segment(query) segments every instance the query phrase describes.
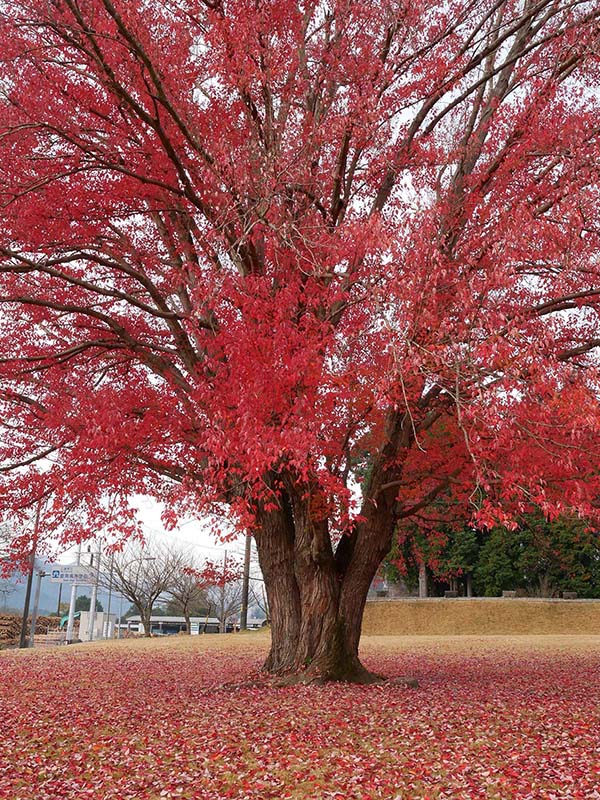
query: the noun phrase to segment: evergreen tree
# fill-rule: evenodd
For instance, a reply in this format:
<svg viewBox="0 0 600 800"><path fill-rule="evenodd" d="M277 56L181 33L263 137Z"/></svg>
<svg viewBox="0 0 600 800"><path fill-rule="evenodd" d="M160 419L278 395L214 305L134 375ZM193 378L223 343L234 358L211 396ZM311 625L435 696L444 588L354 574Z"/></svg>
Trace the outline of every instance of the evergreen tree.
<svg viewBox="0 0 600 800"><path fill-rule="evenodd" d="M91 603L91 599L86 595L82 595L76 598L75 607L75 612L86 611L86 612L90 610ZM102 605L100 601L96 599L96 612L103 612L104 610Z"/></svg>

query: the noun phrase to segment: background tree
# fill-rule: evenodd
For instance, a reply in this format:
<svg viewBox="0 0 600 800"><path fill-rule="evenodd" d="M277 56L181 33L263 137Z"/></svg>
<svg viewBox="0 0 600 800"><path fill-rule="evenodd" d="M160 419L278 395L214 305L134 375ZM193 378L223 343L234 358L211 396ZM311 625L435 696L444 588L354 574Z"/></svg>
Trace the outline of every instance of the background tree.
<svg viewBox="0 0 600 800"><path fill-rule="evenodd" d="M111 556L112 566L112 578L108 579L109 571L109 559L105 557L105 567L101 575L101 581L107 587L110 579L112 589L131 602L140 616L145 636L151 636L151 618L157 600L171 589L182 567L182 558L179 552L153 543L141 544L129 544L124 550Z"/></svg>
<svg viewBox="0 0 600 800"><path fill-rule="evenodd" d="M413 592L417 588L419 564L425 563L438 594L449 585L469 596L469 583L477 595L498 596L505 590L518 590L530 596L555 596L564 590L575 591L582 597L600 597L600 540L597 532L588 521L566 515L550 521L537 509L520 517L514 530L497 526L487 534L459 524L446 525L435 535L414 527L407 527L384 562L384 577L391 582L402 578Z"/></svg>
<svg viewBox="0 0 600 800"><path fill-rule="evenodd" d="M249 610L255 610L255 615L259 618L264 618L268 625L270 622L270 615L267 595L265 590L264 581L260 580L252 580L250 583L250 590L249 595L250 599L249 606Z"/></svg>
<svg viewBox="0 0 600 800"><path fill-rule="evenodd" d="M151 493L166 504L166 521L212 509L253 530L269 600L273 644L265 668L310 679L372 680L357 658L361 619L369 586L402 520L433 521L436 497L447 492L483 526L505 523L531 501L552 513L571 507L590 515L600 487L597 347L600 286L598 4L592 0L427 0L423 2L184 0L163 4L129 0L24 0L0 7L0 222L0 298L3 314L0 368L2 508L24 516L40 496L48 497L42 525L68 539L85 539L98 524L122 537L136 530L128 496ZM14 554L31 550L28 534L14 541ZM354 479L365 474L361 503L355 501Z"/></svg>
<svg viewBox="0 0 600 800"><path fill-rule="evenodd" d="M0 559L3 565L6 558L9 552L12 539L12 533L9 525L5 523L0 523Z"/></svg>
<svg viewBox="0 0 600 800"><path fill-rule="evenodd" d="M449 571L447 562L454 529L447 523L440 524L440 519L448 517L448 506L438 500L436 504L437 521L434 525L431 520L418 524L412 521L399 527L394 545L383 563L383 575L388 582L403 580L409 589L413 591L418 588L419 597L428 597L432 588L432 582L460 574L460 570L456 571L455 563Z"/></svg>
<svg viewBox="0 0 600 800"><path fill-rule="evenodd" d="M191 616L208 616L209 604L206 588L206 578L203 574L201 569L189 555L183 557L179 568L173 578L172 584L167 591L170 599L167 605L167 613L184 616L186 623L186 632L191 635Z"/></svg>
<svg viewBox="0 0 600 800"><path fill-rule="evenodd" d="M448 529L448 540L442 558L438 575L449 580L451 589L457 591L459 582L462 582L466 596L471 597L473 593L472 579L474 570L477 564L480 546L479 538L476 532L471 528L463 526Z"/></svg>
<svg viewBox="0 0 600 800"><path fill-rule="evenodd" d="M2 604L2 609L5 613L7 610L8 597L17 590L14 581L9 578L4 578L5 571L5 567L10 569L10 573L14 571L13 565L7 557L10 550L11 534L8 526L0 524L0 596Z"/></svg>
<svg viewBox="0 0 600 800"><path fill-rule="evenodd" d="M226 554L222 563L218 563L207 560L202 569L200 575L205 589L208 602L208 615L213 614L219 619L220 633L226 633L228 623L234 623L238 621L242 602L242 577L243 569L241 564Z"/></svg>
<svg viewBox="0 0 600 800"><path fill-rule="evenodd" d="M207 593L210 611L219 621L220 633L227 633L227 625L236 625L239 621L239 616L242 600L242 588L241 581L239 580L230 581L209 587Z"/></svg>
<svg viewBox="0 0 600 800"><path fill-rule="evenodd" d="M526 515L515 530L495 528L483 542L475 571L476 589L483 594L495 597L505 589L518 589L531 596L552 597L563 591L575 591L582 597L600 597L600 541L597 534L586 521L563 516L549 523L539 512Z"/></svg>
<svg viewBox="0 0 600 800"><path fill-rule="evenodd" d="M75 607L75 612L84 611L89 611L91 604L91 598L85 595L81 595L76 598ZM96 612L103 612L104 610L102 604L99 600L96 600Z"/></svg>

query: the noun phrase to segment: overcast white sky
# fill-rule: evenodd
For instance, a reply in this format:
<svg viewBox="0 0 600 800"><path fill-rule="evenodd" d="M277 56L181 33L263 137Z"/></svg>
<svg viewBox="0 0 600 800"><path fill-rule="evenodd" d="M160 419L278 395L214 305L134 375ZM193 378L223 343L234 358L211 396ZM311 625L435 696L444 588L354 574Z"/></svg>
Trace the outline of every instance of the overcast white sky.
<svg viewBox="0 0 600 800"><path fill-rule="evenodd" d="M144 534L149 540L153 539L167 543L180 544L183 549L189 549L199 560L208 559L215 561L221 560L226 549L228 555L242 560L244 549L243 537L223 543L211 532L209 521L189 519L172 531L165 530L161 520L161 507L156 501L147 497L137 496L130 501L138 510L140 518L143 524ZM57 560L61 563L71 563L75 561L76 546L65 551ZM87 551L87 543L82 548Z"/></svg>
<svg viewBox="0 0 600 800"><path fill-rule="evenodd" d="M220 562L223 558L226 549L228 559L234 559L241 564L244 556L244 537L224 543L219 541L211 532L209 521L190 520L183 523L174 531L166 531L161 521L161 509L159 504L147 497L137 497L132 502L139 510L139 516L143 524L145 535L150 539L178 544L191 553L201 562L205 559ZM55 610L60 599L64 602L68 602L70 594L69 584L64 584L61 591L58 583L53 583L46 577L41 585L40 607L46 611ZM7 598L7 604L21 609L25 591L25 576L20 576L16 581L18 590ZM113 590L111 608L112 613L120 613L126 611L130 604ZM76 559L76 547L72 547L60 554L56 561L65 564L74 564ZM253 546L253 558L251 566L251 578L260 580L260 571L256 558L256 551ZM88 543L93 553L95 549L92 539L82 547L82 563L89 563ZM108 608L108 590L99 586L98 597L104 608ZM77 591L78 595L90 595L91 587L80 585ZM46 567L55 560L45 561L41 557L36 560L38 569Z"/></svg>

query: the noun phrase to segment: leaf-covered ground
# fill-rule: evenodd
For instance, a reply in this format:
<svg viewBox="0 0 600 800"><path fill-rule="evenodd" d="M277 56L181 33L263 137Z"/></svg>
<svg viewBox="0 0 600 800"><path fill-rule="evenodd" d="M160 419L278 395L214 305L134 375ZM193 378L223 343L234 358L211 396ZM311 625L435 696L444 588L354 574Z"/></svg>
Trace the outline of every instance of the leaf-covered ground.
<svg viewBox="0 0 600 800"><path fill-rule="evenodd" d="M522 639L368 639L363 651L367 665L390 676L409 675L419 678L419 690L392 685L365 687L344 686L276 688L255 685L248 677L258 668L268 643L265 636L212 637L142 643L63 648L43 653L1 653L0 662L0 798L8 800L68 799L123 800L266 798L384 798L388 800L426 798L521 798L600 798L600 637L583 639L567 637L530 641Z"/></svg>

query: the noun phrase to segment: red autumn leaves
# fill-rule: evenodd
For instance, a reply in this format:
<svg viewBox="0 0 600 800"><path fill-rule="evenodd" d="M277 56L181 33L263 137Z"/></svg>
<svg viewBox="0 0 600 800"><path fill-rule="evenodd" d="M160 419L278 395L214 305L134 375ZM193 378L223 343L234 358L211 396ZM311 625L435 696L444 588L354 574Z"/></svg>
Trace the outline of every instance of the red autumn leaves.
<svg viewBox="0 0 600 800"><path fill-rule="evenodd" d="M0 799L5 800L80 800L89 796L99 800L187 800L313 798L492 799L595 798L599 781L600 699L597 681L600 659L596 653L482 649L444 654L421 645L413 655L389 653L368 644L365 659L370 667L391 675L417 675L421 688L412 691L392 685L360 688L345 686L276 688L256 676L257 684L242 682L249 669L260 665L259 640L250 640L234 652L229 647L200 653L156 646L150 651L103 651L23 657L5 653L1 660L2 759L0 763Z"/></svg>

